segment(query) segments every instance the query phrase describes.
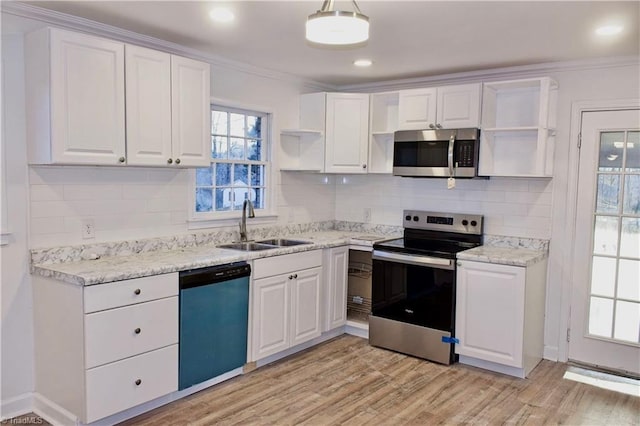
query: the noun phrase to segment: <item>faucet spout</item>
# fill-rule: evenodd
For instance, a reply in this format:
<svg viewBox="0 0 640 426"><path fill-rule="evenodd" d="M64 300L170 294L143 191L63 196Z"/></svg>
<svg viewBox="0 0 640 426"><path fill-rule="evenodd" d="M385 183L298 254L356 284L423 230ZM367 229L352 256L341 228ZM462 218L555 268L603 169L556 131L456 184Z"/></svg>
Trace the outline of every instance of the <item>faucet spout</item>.
<svg viewBox="0 0 640 426"><path fill-rule="evenodd" d="M255 216L254 207L252 203L249 199L245 199L243 203L242 214L242 218L239 224L240 230L240 241L244 242L248 241L247 236L247 232L246 225L247 213L249 218L254 218Z"/></svg>

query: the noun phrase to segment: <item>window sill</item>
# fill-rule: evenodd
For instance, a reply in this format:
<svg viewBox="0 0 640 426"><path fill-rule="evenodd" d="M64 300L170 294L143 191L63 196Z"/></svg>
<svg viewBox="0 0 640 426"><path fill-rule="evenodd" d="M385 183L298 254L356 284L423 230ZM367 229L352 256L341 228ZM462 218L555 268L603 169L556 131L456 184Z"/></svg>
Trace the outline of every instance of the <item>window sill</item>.
<svg viewBox="0 0 640 426"><path fill-rule="evenodd" d="M211 228L215 228L237 226L240 220L240 216L234 216L236 217L231 217L216 219L191 219L187 221L187 230L197 230ZM247 218L247 225L277 223L278 215L266 214L252 218Z"/></svg>

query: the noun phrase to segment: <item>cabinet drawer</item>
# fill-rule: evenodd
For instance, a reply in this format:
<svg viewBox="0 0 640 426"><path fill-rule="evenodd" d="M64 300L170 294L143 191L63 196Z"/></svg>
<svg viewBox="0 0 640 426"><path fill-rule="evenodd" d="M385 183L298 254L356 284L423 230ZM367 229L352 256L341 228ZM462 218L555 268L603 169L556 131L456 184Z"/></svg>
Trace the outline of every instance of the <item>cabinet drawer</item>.
<svg viewBox="0 0 640 426"><path fill-rule="evenodd" d="M89 286L84 289L84 312L89 313L148 301L178 295L178 273L171 273L169 274L157 275L111 283Z"/></svg>
<svg viewBox="0 0 640 426"><path fill-rule="evenodd" d="M144 303L90 314L85 316L85 368L90 368L173 344L178 342L178 296Z"/></svg>
<svg viewBox="0 0 640 426"><path fill-rule="evenodd" d="M322 266L322 250L314 250L305 252L291 254L259 259L254 261L254 266L252 275L253 279L257 279L315 267Z"/></svg>
<svg viewBox="0 0 640 426"><path fill-rule="evenodd" d="M86 424L178 390L178 345L176 344L141 355L88 370L86 374Z"/></svg>

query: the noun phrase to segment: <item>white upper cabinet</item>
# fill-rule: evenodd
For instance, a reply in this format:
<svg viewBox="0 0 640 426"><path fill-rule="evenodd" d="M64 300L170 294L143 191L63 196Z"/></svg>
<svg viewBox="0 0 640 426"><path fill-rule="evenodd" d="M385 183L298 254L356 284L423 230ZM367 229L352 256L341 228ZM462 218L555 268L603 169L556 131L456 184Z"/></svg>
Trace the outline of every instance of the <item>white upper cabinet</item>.
<svg viewBox="0 0 640 426"><path fill-rule="evenodd" d="M367 173L367 163L369 132L369 94L326 93L308 93L300 96L300 129L282 129L281 134L281 147L282 153L281 170L289 170L334 173Z"/></svg>
<svg viewBox="0 0 640 426"><path fill-rule="evenodd" d="M479 173L486 176L540 177L551 177L553 173L553 161L556 120L556 109L558 86L555 81L547 77L485 83L483 91L483 110L480 152Z"/></svg>
<svg viewBox="0 0 640 426"><path fill-rule="evenodd" d="M158 165L167 164L172 157L171 114L171 54L131 45L127 45L125 49L126 57L127 151L127 163L133 165Z"/></svg>
<svg viewBox="0 0 640 426"><path fill-rule="evenodd" d="M124 44L104 39L56 29L46 28L26 35L26 98L28 122L27 131L29 159L32 164L90 164L113 165L124 164L126 160L125 147L125 113Z"/></svg>
<svg viewBox="0 0 640 426"><path fill-rule="evenodd" d="M57 29L47 28L26 35L26 72L29 162L33 164L141 165L146 166L208 166L210 162L210 106L210 73L208 64L145 48Z"/></svg>
<svg viewBox="0 0 640 426"><path fill-rule="evenodd" d="M458 128L479 127L480 121L481 84L466 84L464 85L448 86L433 88L402 90L399 93L398 120L398 130L414 130L442 128Z"/></svg>
<svg viewBox="0 0 640 426"><path fill-rule="evenodd" d="M210 93L210 68L208 64L190 59L172 55L171 60L172 127L172 152L174 163L183 166L209 167L211 161L210 134L211 130Z"/></svg>
<svg viewBox="0 0 640 426"><path fill-rule="evenodd" d="M369 94L355 94L327 93L326 98L326 142L325 149L325 173L367 173L369 111Z"/></svg>

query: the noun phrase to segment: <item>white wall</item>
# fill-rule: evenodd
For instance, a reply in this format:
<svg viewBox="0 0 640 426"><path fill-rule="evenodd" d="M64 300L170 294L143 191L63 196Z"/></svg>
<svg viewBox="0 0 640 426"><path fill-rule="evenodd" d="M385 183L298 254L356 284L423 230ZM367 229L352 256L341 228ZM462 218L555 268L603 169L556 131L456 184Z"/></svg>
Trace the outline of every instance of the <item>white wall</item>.
<svg viewBox="0 0 640 426"><path fill-rule="evenodd" d="M1 333L1 380L0 395L1 401L0 414L20 412L30 407L30 393L33 389L33 329L31 287L30 283L28 245L28 190L25 141L26 135L24 115L24 94L22 48L23 42L21 36L2 36L2 72L3 82L2 107L3 111L2 138L6 156L5 168L8 221L8 226L11 233L8 244L0 247L0 261Z"/></svg>

